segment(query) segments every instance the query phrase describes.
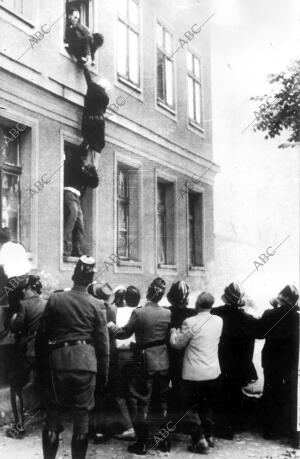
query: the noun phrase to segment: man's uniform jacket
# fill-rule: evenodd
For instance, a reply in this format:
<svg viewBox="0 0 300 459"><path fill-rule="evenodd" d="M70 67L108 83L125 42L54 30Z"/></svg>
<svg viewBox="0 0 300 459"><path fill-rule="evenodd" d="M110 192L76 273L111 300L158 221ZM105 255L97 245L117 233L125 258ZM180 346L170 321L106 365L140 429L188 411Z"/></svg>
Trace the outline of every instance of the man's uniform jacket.
<svg viewBox="0 0 300 459"><path fill-rule="evenodd" d="M88 294L85 287L75 286L69 291L52 294L49 299L45 308L41 323L41 327L36 342L36 351L39 362L43 365L43 361L46 359L50 349L52 367L54 371L83 371L95 373L100 373L106 380L108 375L109 357L109 340L106 319L105 307L103 301L96 299ZM82 344L59 347L63 342L73 342L79 340L85 340L93 344ZM49 342L53 344L49 346Z"/></svg>

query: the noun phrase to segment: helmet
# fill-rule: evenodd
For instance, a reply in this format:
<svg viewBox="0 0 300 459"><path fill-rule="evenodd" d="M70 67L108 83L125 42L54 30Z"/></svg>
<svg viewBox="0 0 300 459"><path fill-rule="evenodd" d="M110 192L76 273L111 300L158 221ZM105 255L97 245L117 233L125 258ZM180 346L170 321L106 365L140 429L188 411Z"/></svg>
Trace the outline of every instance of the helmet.
<svg viewBox="0 0 300 459"><path fill-rule="evenodd" d="M189 285L184 281L179 281L177 282L172 284L167 296L168 301L173 305L181 305L186 304L188 303L189 289Z"/></svg>
<svg viewBox="0 0 300 459"><path fill-rule="evenodd" d="M243 290L241 285L237 282L232 282L227 286L225 287L222 299L225 303L230 304L236 305L240 307L245 306L245 302L243 298L245 294Z"/></svg>

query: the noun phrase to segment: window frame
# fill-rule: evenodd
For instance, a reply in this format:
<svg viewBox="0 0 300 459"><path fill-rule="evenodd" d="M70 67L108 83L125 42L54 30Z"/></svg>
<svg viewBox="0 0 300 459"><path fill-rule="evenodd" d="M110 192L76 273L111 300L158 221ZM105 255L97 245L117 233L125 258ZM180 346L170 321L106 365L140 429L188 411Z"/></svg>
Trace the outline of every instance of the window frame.
<svg viewBox="0 0 300 459"><path fill-rule="evenodd" d="M205 267L204 254L204 193L190 189L189 188L187 196L187 206L188 226L187 224L188 232L188 261L189 271L194 270L202 269ZM197 198L201 200L201 208L199 212L201 212L200 219L201 217L201 245L200 249L201 255L201 264L193 263L190 257L190 198L192 195L197 196ZM196 247L195 233L197 232L196 222L193 237L193 245ZM196 219L196 214L193 218Z"/></svg>
<svg viewBox="0 0 300 459"><path fill-rule="evenodd" d="M171 115L173 120L176 115L177 107L176 93L177 95L176 86L176 80L175 75L176 71L175 64L175 59L176 51L174 51L174 44L175 36L174 31L170 25L169 25L159 17L155 17L155 60L154 64L155 66L155 100L156 108L162 109L162 112L165 114ZM167 103L166 99L161 99L158 94L158 55L159 51L163 56L164 62L164 77L163 81L165 94L166 97L166 75L165 71L166 67L165 63L168 59L172 64L172 90L173 104L172 106ZM171 54L167 56L167 51L163 48L160 47L158 40L158 26L162 27L163 31L163 41L165 44L165 39L166 31L170 36L171 50Z"/></svg>
<svg viewBox="0 0 300 459"><path fill-rule="evenodd" d="M194 133L198 131L198 133L204 134L204 101L203 80L203 76L202 55L190 48L187 48L186 53L186 74L187 106L187 124L188 128L192 128ZM195 84L199 84L200 88L200 124L196 120L196 107ZM193 119L190 118L189 111L190 108L189 103L189 79L192 79L193 87ZM199 77L196 76L194 72L194 59L197 59L199 62ZM193 67L193 71L189 71L188 65L189 53L192 57Z"/></svg>
<svg viewBox="0 0 300 459"><path fill-rule="evenodd" d="M205 209L206 203L206 194L204 186L201 184L191 184L190 181L187 185L187 192L185 197L186 209L186 220L187 230L186 234L187 254L187 266L189 274L192 275L194 274L197 275L202 272L203 274L206 270L206 248L205 244L206 238L206 207ZM202 216L201 214L202 222L202 238L201 242L202 246L202 266L192 266L190 262L190 257L189 252L190 254L189 237L189 193L199 194L203 195L202 196Z"/></svg>
<svg viewBox="0 0 300 459"><path fill-rule="evenodd" d="M39 3L35 0L33 0L34 2L32 9L34 12L31 19L27 16L4 4L4 2L0 0L0 10L3 10L7 15L9 21L14 25L20 29L28 33L28 29L30 29L30 33L32 33L32 29L34 29L38 18Z"/></svg>
<svg viewBox="0 0 300 459"><path fill-rule="evenodd" d="M115 68L116 82L129 87L130 89L134 89L136 93L142 93L142 77L143 73L141 55L142 57L142 4L141 0L125 0L127 8L126 19L121 15L118 8L118 0L116 0L116 24L115 33L116 37L115 52ZM126 28L127 41L126 66L126 75L120 74L118 67L118 34L119 22L123 24ZM137 83L130 79L129 72L130 74L129 51L129 36L130 30L137 35L138 45L137 59L138 73L138 81ZM129 22L129 1L133 1L137 4L138 14L138 24L137 26Z"/></svg>
<svg viewBox="0 0 300 459"><path fill-rule="evenodd" d="M155 226L155 270L156 274L171 274L169 275L177 274L178 270L178 207L176 204L176 197L178 192L177 181L177 176L171 174L163 170L156 168L155 171L155 199L154 204ZM159 182L161 182L172 186L173 200L173 229L172 233L173 239L173 264L160 264L158 260L158 244L159 240L158 233L158 186Z"/></svg>
<svg viewBox="0 0 300 459"><path fill-rule="evenodd" d="M137 208L138 212L137 221L136 220L138 231L138 244L137 246L138 260L130 259L126 260L118 257L115 264L114 262L113 273L143 273L143 194L143 164L137 159L133 158L129 151L128 154L115 150L114 155L114 214L113 218L114 224L114 238L113 253L118 255L118 224L117 226L118 218L118 208L117 203L118 191L117 174L119 165L123 165L126 169L134 169L137 175L136 176L138 200L138 204ZM129 232L129 242L130 240L130 230Z"/></svg>
<svg viewBox="0 0 300 459"><path fill-rule="evenodd" d="M91 32L93 32L92 16L93 2L90 0L71 0L71 3L80 3L80 23L85 26L88 27ZM88 16L88 23L84 22L82 22L82 8L83 4L86 4L88 8L88 12L86 14L86 10L84 16ZM65 4L66 20L67 18L67 12L70 4L69 0L65 0ZM77 5L73 7L77 8Z"/></svg>

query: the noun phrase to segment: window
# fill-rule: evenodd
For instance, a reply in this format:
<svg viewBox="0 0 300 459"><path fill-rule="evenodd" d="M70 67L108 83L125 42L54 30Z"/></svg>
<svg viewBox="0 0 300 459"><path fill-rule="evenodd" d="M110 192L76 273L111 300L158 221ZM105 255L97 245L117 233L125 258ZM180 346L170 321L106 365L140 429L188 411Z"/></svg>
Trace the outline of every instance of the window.
<svg viewBox="0 0 300 459"><path fill-rule="evenodd" d="M200 58L188 51L187 56L187 68L188 72L187 76L188 82L188 106L189 122L196 125L198 127L203 128L203 124L202 105L203 104L202 97L201 67L201 63Z"/></svg>
<svg viewBox="0 0 300 459"><path fill-rule="evenodd" d="M26 0L0 0L0 6L4 6L4 7L20 16L22 16L31 20L32 20L34 15L34 11L36 6L32 4L32 1Z"/></svg>
<svg viewBox="0 0 300 459"><path fill-rule="evenodd" d="M119 79L124 79L136 86L140 87L140 71L139 56L140 52L139 50L140 46L139 17L139 0L118 0L118 24L117 47L117 71Z"/></svg>
<svg viewBox="0 0 300 459"><path fill-rule="evenodd" d="M123 164L119 163L117 169L117 254L120 260L128 261L130 260L135 261L139 261L139 207L138 178L138 169L135 169Z"/></svg>
<svg viewBox="0 0 300 459"><path fill-rule="evenodd" d="M174 101L174 66L172 54L173 52L173 38L169 31L165 27L159 23L157 23L157 99L158 103L171 108L173 110L175 106Z"/></svg>
<svg viewBox="0 0 300 459"><path fill-rule="evenodd" d="M88 27L89 27L90 23L89 19L90 17L90 0L66 0L66 14L71 8L75 8L79 10L80 14L80 23Z"/></svg>
<svg viewBox="0 0 300 459"><path fill-rule="evenodd" d="M172 183L160 180L159 179L157 186L157 254L158 266L160 267L164 265L174 265L175 261L174 252L174 231L175 227L174 208L174 187Z"/></svg>
<svg viewBox="0 0 300 459"><path fill-rule="evenodd" d="M0 192L1 194L0 203L1 225L9 228L12 240L20 241L20 178L22 169L20 163L20 138L5 142L5 139L11 138L9 132L10 128L0 124L0 146L1 150L0 175L1 185Z"/></svg>
<svg viewBox="0 0 300 459"><path fill-rule="evenodd" d="M190 269L193 267L203 267L203 197L202 193L189 192L188 199L189 223L188 221L189 233L189 265Z"/></svg>

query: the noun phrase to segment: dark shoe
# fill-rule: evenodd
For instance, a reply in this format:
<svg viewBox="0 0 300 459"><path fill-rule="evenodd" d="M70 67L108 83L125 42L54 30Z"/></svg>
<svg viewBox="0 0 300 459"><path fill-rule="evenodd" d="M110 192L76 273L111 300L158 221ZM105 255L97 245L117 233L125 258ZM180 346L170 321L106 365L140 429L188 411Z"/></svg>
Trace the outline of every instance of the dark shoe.
<svg viewBox="0 0 300 459"><path fill-rule="evenodd" d="M206 438L208 445L210 448L214 448L215 446L215 444L214 437L210 436L208 437L206 437Z"/></svg>
<svg viewBox="0 0 300 459"><path fill-rule="evenodd" d="M139 455L146 455L148 451L148 446L146 443L136 442L135 443L129 446L128 448L128 452Z"/></svg>
<svg viewBox="0 0 300 459"><path fill-rule="evenodd" d="M171 442L169 438L168 438L161 441L157 444L157 449L162 452L170 452L171 450Z"/></svg>
<svg viewBox="0 0 300 459"><path fill-rule="evenodd" d="M23 439L25 435L25 428L20 429L20 427L18 426L11 426L6 432L6 436L10 438L19 439Z"/></svg>
<svg viewBox="0 0 300 459"><path fill-rule="evenodd" d="M200 439L196 444L192 444L188 449L192 452L202 454L208 454L209 452L209 447L207 442L206 439Z"/></svg>

